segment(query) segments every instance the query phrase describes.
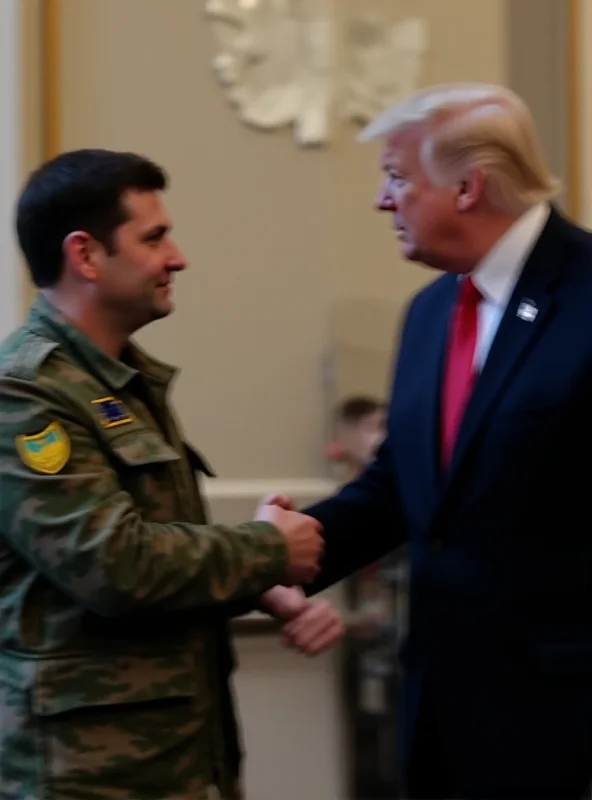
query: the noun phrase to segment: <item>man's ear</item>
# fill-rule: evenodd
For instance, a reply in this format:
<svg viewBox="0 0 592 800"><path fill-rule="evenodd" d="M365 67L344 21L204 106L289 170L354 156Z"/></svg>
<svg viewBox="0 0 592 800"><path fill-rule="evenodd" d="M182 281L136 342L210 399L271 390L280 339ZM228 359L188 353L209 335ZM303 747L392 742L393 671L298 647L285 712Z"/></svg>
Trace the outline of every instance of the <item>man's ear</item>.
<svg viewBox="0 0 592 800"><path fill-rule="evenodd" d="M83 231L74 231L65 238L62 247L65 260L78 275L88 281L94 282L97 278L97 272L99 261L99 257L103 249L101 245L89 234Z"/></svg>
<svg viewBox="0 0 592 800"><path fill-rule="evenodd" d="M459 211L468 211L475 207L483 195L485 187L485 179L482 171L475 169L462 179L459 184L457 202L457 207Z"/></svg>

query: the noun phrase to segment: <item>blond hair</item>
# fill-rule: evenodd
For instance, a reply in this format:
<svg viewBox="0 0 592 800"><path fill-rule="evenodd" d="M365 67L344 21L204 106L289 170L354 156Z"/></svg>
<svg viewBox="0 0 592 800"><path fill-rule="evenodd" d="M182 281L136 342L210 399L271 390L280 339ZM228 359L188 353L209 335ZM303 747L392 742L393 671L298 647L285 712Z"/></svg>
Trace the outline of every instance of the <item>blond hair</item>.
<svg viewBox="0 0 592 800"><path fill-rule="evenodd" d="M539 202L550 199L560 192L561 184L547 167L531 113L522 99L505 87L478 83L438 85L419 91L388 108L363 130L358 139L365 141L396 133L405 128L418 127L421 131L420 160L428 175L437 183L445 184L459 179L473 169L479 169L484 173L486 195L492 207L504 213L518 214Z"/></svg>

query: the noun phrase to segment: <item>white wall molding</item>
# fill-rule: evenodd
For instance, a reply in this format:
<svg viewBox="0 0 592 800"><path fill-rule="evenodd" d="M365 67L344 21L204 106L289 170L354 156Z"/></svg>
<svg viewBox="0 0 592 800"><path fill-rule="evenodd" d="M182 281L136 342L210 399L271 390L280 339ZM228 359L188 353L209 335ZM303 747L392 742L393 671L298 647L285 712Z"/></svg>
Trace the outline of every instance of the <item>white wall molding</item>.
<svg viewBox="0 0 592 800"><path fill-rule="evenodd" d="M209 508L211 518L218 523L233 525L252 519L257 505L262 498L270 494L285 494L292 498L297 508L304 508L333 494L337 485L334 481L322 478L295 479L291 478L275 478L271 479L211 479L203 481L203 489Z"/></svg>
<svg viewBox="0 0 592 800"><path fill-rule="evenodd" d="M333 493L337 487L337 483L331 479L317 478L296 479L292 478L275 478L273 479L237 479L233 480L217 479L210 479L204 482L204 491L209 499L248 500L257 501L265 495L279 493L288 495L296 500L309 500L320 499Z"/></svg>

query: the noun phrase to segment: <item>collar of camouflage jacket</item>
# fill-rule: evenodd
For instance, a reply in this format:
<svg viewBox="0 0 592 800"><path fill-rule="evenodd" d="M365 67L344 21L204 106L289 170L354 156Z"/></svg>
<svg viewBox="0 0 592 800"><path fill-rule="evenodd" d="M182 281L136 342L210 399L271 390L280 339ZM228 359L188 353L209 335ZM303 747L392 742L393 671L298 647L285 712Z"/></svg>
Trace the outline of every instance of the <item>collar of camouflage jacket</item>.
<svg viewBox="0 0 592 800"><path fill-rule="evenodd" d="M161 387L168 387L177 372L177 368L154 358L135 343L130 342L125 352L125 361L112 358L74 326L42 295L38 294L31 307L26 326L48 339L57 342L72 352L76 359L84 362L89 371L99 376L109 386L115 390L123 389L139 372L151 382Z"/></svg>

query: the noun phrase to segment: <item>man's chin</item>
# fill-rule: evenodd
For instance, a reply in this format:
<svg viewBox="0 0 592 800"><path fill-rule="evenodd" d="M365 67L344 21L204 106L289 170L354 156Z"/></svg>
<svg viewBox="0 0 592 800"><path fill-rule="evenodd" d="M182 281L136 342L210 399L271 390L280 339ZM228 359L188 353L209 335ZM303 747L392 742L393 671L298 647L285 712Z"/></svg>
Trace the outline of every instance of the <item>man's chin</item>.
<svg viewBox="0 0 592 800"><path fill-rule="evenodd" d="M156 320L164 318L170 315L174 310L174 302L170 300L166 302L153 307L152 319L155 321Z"/></svg>
<svg viewBox="0 0 592 800"><path fill-rule="evenodd" d="M429 254L424 251L421 251L414 243L402 241L400 245L400 252L405 260L432 269L443 269L434 263L433 264Z"/></svg>
<svg viewBox="0 0 592 800"><path fill-rule="evenodd" d="M420 252L415 243L404 239L399 239L399 245L400 253L406 260L416 262L421 261Z"/></svg>

